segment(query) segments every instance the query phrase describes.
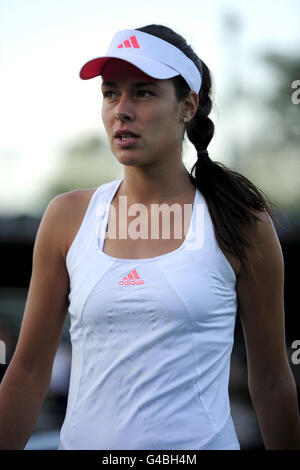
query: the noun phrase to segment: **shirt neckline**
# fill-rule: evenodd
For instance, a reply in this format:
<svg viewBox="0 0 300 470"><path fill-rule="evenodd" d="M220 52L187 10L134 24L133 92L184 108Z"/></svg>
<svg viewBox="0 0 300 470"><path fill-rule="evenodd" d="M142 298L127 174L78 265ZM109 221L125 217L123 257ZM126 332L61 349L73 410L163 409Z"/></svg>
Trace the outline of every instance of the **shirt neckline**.
<svg viewBox="0 0 300 470"><path fill-rule="evenodd" d="M192 214L188 230L185 238L182 244L176 249L164 254L153 257L143 258L120 258L109 255L104 253L103 249L104 243L104 239L97 236L95 237L96 241L96 248L100 256L104 257L108 260L120 262L131 262L141 263L154 261L161 260L174 255L178 253L184 249L190 238L192 238L191 233L192 230L195 225L196 206L198 202L200 197L200 193L197 187L195 187L195 193L193 203ZM106 206L108 208L105 212L101 224L103 224L106 230L108 219L109 213L109 209L112 201L115 195L123 180L123 177L118 180Z"/></svg>

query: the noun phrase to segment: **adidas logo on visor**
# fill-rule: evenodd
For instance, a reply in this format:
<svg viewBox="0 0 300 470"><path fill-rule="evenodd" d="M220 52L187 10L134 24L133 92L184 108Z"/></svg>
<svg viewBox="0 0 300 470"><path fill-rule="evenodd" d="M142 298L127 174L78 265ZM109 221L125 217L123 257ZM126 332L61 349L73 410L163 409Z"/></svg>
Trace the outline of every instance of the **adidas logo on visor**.
<svg viewBox="0 0 300 470"><path fill-rule="evenodd" d="M117 48L124 48L122 47L128 48L132 48L130 47L136 48L140 48L140 46L135 36L131 36L130 39L125 40L125 41L117 46Z"/></svg>
<svg viewBox="0 0 300 470"><path fill-rule="evenodd" d="M128 275L123 278L119 283L120 286L127 285L139 285L144 284L144 280L141 279L136 270L132 270Z"/></svg>

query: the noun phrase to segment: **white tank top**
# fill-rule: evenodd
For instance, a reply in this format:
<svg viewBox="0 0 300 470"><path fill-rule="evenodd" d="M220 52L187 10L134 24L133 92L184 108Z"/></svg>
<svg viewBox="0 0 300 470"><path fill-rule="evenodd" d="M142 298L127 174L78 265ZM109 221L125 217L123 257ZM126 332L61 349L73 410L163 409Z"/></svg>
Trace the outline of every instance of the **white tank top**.
<svg viewBox="0 0 300 470"><path fill-rule="evenodd" d="M196 189L191 221L185 240L177 250L156 257L141 259L118 259L102 252L109 213L109 206L123 178L99 186L93 194L79 230L67 254L66 263L70 278L69 307L71 322L72 362L67 409L60 435L59 449L199 449L240 449L231 415L228 387L237 305L235 273L217 243L207 205L200 191Z"/></svg>

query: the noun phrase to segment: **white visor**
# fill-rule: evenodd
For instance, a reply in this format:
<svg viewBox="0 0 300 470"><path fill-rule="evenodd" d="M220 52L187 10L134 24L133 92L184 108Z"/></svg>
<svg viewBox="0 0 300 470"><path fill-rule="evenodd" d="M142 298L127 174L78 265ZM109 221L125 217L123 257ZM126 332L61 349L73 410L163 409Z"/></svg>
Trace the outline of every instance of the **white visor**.
<svg viewBox="0 0 300 470"><path fill-rule="evenodd" d="M168 42L150 34L136 30L122 30L115 34L105 55L91 60L84 65L80 71L80 78L85 80L101 75L104 64L111 58L117 58L129 62L151 77L159 79L168 79L180 75L184 78L190 88L198 94L201 86L201 76L199 71L191 59L190 59L179 49Z"/></svg>

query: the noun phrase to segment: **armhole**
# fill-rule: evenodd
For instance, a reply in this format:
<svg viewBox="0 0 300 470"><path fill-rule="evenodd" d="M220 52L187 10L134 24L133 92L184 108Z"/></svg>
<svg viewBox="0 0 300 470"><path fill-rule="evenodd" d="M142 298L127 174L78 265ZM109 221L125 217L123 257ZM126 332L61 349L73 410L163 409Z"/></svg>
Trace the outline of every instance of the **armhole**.
<svg viewBox="0 0 300 470"><path fill-rule="evenodd" d="M207 233L208 227L206 227L206 235L208 232L211 237L215 246L214 251L218 256L225 270L228 274L232 282L236 283L238 275L236 273L233 267L225 254L221 248L218 241L215 231L215 229L210 213L206 200L201 192L199 190L202 201L205 205L205 215L206 219L210 227Z"/></svg>
<svg viewBox="0 0 300 470"><path fill-rule="evenodd" d="M216 238L216 242L217 250L219 253L229 274L234 282L236 282L238 277L238 275L235 271L229 260L221 248Z"/></svg>

